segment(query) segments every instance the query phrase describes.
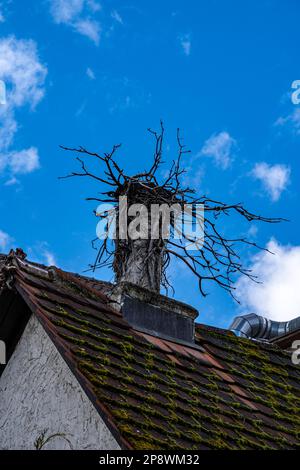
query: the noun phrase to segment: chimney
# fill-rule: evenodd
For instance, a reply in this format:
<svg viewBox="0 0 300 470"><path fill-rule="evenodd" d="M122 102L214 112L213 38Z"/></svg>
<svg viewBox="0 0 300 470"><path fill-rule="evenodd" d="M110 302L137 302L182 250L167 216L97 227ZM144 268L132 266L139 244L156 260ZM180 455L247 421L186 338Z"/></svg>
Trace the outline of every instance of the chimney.
<svg viewBox="0 0 300 470"><path fill-rule="evenodd" d="M137 330L154 336L183 344L190 345L194 343L194 336L195 330L194 321L198 315L198 311L189 305L132 283L124 281L115 285L110 294L111 301L115 307L122 312L123 316L130 325Z"/></svg>
<svg viewBox="0 0 300 470"><path fill-rule="evenodd" d="M119 203L117 213L117 226L113 267L117 283L128 282L155 292L159 293L162 279L162 275L165 241L162 236L161 230L158 225L159 237L154 240L152 235L153 221L151 218L151 206L162 199L162 195L157 192L153 192L151 183L144 184L137 180L135 183L131 182L130 187L123 188L126 198L119 197ZM164 189L163 193L169 200L169 194Z"/></svg>
<svg viewBox="0 0 300 470"><path fill-rule="evenodd" d="M194 321L198 314L197 310L186 304L160 294L160 288L163 278L163 266L166 261L164 249L167 241L166 235L161 225L161 216L153 220L151 216L151 205L157 203L157 199L167 201L172 199L165 189L163 194L158 194L150 188L137 181L130 189L126 188L127 206L119 204L117 212L115 249L113 266L116 282L110 294L111 300L131 326L140 331L159 337L187 344L194 344ZM141 237L132 237L130 231L130 224L134 225ZM158 224L159 235L158 239L153 239L153 224ZM127 239L122 238L121 233L123 229L122 225L126 224ZM140 216L144 210L144 219Z"/></svg>

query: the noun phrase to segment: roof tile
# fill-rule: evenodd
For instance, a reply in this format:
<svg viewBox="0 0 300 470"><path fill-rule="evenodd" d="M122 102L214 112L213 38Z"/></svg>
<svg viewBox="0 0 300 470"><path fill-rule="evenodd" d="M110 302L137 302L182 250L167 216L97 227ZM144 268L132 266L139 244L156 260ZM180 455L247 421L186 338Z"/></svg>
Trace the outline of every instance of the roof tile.
<svg viewBox="0 0 300 470"><path fill-rule="evenodd" d="M130 449L263 449L298 448L300 441L300 401L299 368L292 365L290 357L275 346L269 346L234 336L231 332L196 324L196 347L190 347L136 331L128 325L121 315L110 307L104 294L105 284L98 285L97 281L51 269L46 275L20 264L17 271L15 282L16 288L41 322L122 447Z"/></svg>

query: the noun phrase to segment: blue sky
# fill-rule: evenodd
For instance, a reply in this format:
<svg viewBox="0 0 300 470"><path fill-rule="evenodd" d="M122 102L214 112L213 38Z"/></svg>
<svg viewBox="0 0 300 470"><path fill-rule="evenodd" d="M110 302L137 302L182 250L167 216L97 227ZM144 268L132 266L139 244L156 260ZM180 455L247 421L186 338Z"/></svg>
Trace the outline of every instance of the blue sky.
<svg viewBox="0 0 300 470"><path fill-rule="evenodd" d="M176 291L175 297L199 308L201 322L227 327L236 314L254 311L272 318L285 320L300 315L299 168L300 133L300 106L291 101L292 81L300 79L298 46L300 39L299 21L300 7L298 0L278 1L233 1L125 0L1 0L0 5L0 77L7 87L7 104L0 106L0 250L5 252L12 246L21 246L31 259L57 265L67 270L82 272L95 257L89 241L94 238L97 220L93 215L94 205L83 200L99 191L97 186L86 180L58 180L58 176L68 173L75 168L74 158L58 149L59 144L74 146L82 145L98 152L108 151L115 143L123 143L118 157L129 173L139 169L151 158L152 146L146 128L158 128L160 118L164 120L167 134L165 160L171 162L175 149L176 128L180 127L184 140L192 152L185 161L186 177L199 192L227 202L243 202L251 210L270 216L283 216L292 221L277 226L255 224L250 227L242 221L228 219L224 228L234 235L246 234L261 245L271 247L275 256L243 249L242 258L264 282L259 286L239 279L236 290L242 305L237 305L223 292L213 286L207 286L210 295L204 299L199 294L196 281L183 266L173 265L170 272ZM105 270L95 275L110 280L113 274Z"/></svg>

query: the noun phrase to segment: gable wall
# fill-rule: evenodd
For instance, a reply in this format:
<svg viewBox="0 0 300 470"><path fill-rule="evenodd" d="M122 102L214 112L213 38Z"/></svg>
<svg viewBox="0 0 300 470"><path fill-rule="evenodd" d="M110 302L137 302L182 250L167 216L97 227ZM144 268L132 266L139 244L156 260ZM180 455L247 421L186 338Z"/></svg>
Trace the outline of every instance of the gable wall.
<svg viewBox="0 0 300 470"><path fill-rule="evenodd" d="M71 443L73 449L88 449L107 450L120 449L118 444L64 361L36 318L32 315L14 352L0 379L0 449L34 449L34 442L44 429L48 429L47 434L64 433ZM69 449L70 445L62 437L55 437L43 448L48 449Z"/></svg>

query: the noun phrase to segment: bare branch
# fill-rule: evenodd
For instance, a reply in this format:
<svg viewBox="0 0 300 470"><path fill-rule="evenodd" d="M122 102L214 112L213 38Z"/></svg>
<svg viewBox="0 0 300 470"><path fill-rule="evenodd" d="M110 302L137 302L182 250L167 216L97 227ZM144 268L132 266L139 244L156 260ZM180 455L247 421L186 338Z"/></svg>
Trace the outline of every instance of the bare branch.
<svg viewBox="0 0 300 470"><path fill-rule="evenodd" d="M213 282L226 291L234 298L235 282L237 276L244 275L255 282L259 282L251 271L242 265L239 247L244 246L266 251L270 251L244 236L227 237L220 230L222 218L236 216L249 222L261 222L274 224L286 220L281 218L270 218L248 211L241 202L233 204L215 200L204 195L196 197L194 189L182 185L182 176L185 172L183 158L190 153L184 144L178 128L176 136L178 151L165 178L160 177L164 144L165 130L161 121L159 132L147 129L154 139L154 151L152 163L150 169L133 175L128 175L115 159L116 152L120 148L120 144L113 146L111 152L100 154L88 151L85 147L72 148L60 146L63 150L80 154L76 158L81 168L81 172L74 172L60 178L66 178L87 176L103 185L103 189L99 191L100 197L89 197L85 200L103 203L110 203L115 206L117 217L119 208L118 203L120 196L127 196L128 204L141 203L149 208L153 204L178 204L182 207L186 204L202 204L205 211L203 246L195 251L188 251L185 244L195 242L183 233L178 243L170 239L148 240L144 243L136 244L131 240L121 240L117 237L114 244L107 239L99 240L100 247L96 249L94 241L93 246L97 251L96 260L89 268L94 270L104 266L113 267L117 281L122 278L123 272L129 262L140 263L132 254L141 249L142 263L135 269L159 271L159 276L155 281L155 285L160 284L167 290L172 287L169 282L167 275L167 270L172 259L179 259L198 279L200 292L204 296L208 295L203 286L204 282ZM90 171L87 167L85 161L85 157L90 157L100 164L100 176ZM174 218L171 222L173 230L177 230ZM103 219L107 218L107 214L95 214ZM104 190L107 186L111 187L109 191ZM147 275L152 276L149 271Z"/></svg>

